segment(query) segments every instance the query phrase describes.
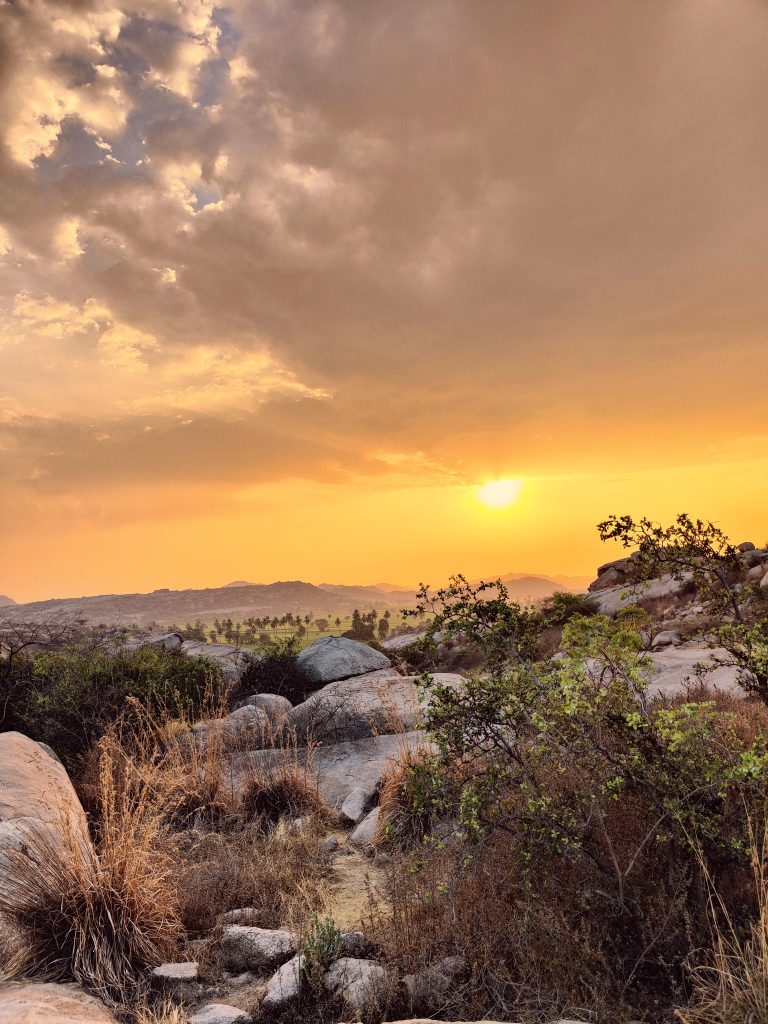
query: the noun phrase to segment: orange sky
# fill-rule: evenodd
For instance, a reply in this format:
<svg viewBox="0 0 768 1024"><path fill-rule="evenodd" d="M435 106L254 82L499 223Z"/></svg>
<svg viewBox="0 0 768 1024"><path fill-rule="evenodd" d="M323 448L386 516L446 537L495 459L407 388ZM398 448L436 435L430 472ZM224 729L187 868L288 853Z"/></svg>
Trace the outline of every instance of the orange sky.
<svg viewBox="0 0 768 1024"><path fill-rule="evenodd" d="M20 600L88 593L300 578L316 582L436 582L455 570L477 575L512 571L587 574L608 555L593 526L612 511L668 518L682 510L716 520L737 539L768 539L768 346L768 93L765 88L768 9L762 0L432 0L361 4L356 0L182 1L22 0L0 12L0 592ZM515 503L492 510L478 501L477 486L497 477L523 481Z"/></svg>

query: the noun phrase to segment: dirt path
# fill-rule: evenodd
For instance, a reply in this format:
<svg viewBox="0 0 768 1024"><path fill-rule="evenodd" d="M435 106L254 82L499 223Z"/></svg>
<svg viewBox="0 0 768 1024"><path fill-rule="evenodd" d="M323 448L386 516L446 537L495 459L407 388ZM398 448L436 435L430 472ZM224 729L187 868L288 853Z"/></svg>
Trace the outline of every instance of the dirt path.
<svg viewBox="0 0 768 1024"><path fill-rule="evenodd" d="M358 930L365 919L369 918L374 907L380 914L385 909L384 888L385 878L383 868L367 857L348 842L348 833L335 830L332 834L339 842L339 852L334 859L333 877L325 913L333 919L342 931Z"/></svg>

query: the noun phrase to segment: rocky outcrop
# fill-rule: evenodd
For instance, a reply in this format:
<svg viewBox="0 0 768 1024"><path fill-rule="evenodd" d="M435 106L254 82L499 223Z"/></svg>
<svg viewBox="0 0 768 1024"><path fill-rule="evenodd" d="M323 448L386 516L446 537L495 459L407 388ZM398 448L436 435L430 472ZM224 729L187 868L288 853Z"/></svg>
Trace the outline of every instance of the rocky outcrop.
<svg viewBox="0 0 768 1024"><path fill-rule="evenodd" d="M598 612L605 615L613 616L629 605L637 605L653 613L657 612L668 606L683 603L684 599L691 601L696 591L691 575L687 573L683 579L678 580L668 574L652 580L619 586L615 586L592 593L593 601Z"/></svg>
<svg viewBox="0 0 768 1024"><path fill-rule="evenodd" d="M738 681L738 669L734 666L718 664L718 660L729 660L729 654L723 649L694 644L668 648L648 655L649 666L647 672L648 680L647 693L669 697L684 694L687 688L701 679L708 686L743 698L744 692ZM700 677L697 671L697 665L706 670Z"/></svg>
<svg viewBox="0 0 768 1024"><path fill-rule="evenodd" d="M0 985L0 1024L115 1024L115 1018L101 1003L73 984L16 982Z"/></svg>
<svg viewBox="0 0 768 1024"><path fill-rule="evenodd" d="M421 724L424 711L429 705L429 692L420 700L418 676L402 677L393 672L388 675L362 675L328 684L293 709L289 716L290 727L299 735L311 735L315 741L330 742L357 739L382 733L414 730ZM436 684L457 689L464 684L464 677L454 673L434 673L432 677Z"/></svg>
<svg viewBox="0 0 768 1024"><path fill-rule="evenodd" d="M346 637L323 637L309 644L298 656L298 663L305 671L311 680L319 684L325 684L374 671L391 668L391 662L385 655L364 644Z"/></svg>

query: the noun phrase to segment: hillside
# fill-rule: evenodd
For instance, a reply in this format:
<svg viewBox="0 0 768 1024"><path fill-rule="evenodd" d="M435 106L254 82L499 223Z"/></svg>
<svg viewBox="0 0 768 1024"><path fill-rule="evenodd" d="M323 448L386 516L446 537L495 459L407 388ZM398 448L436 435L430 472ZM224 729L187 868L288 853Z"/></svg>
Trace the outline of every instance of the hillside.
<svg viewBox="0 0 768 1024"><path fill-rule="evenodd" d="M0 595L0 607L8 606L10 605L14 605L17 603L13 599L6 595Z"/></svg>

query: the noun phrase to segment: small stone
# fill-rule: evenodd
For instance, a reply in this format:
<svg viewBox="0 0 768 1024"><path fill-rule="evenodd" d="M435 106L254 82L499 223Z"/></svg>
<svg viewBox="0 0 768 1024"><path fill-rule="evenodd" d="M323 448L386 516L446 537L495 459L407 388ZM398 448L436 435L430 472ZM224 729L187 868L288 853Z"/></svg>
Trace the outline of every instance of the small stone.
<svg viewBox="0 0 768 1024"><path fill-rule="evenodd" d="M681 636L675 630L665 630L656 634L652 639L651 649L657 651L670 646L679 646L682 642Z"/></svg>
<svg viewBox="0 0 768 1024"><path fill-rule="evenodd" d="M375 791L368 790L362 787L357 787L350 792L344 801L341 807L341 815L346 821L356 825L365 817L375 799L376 794Z"/></svg>
<svg viewBox="0 0 768 1024"><path fill-rule="evenodd" d="M338 839L332 835L326 837L321 844L321 851L328 853L333 853L337 851L339 847Z"/></svg>
<svg viewBox="0 0 768 1024"><path fill-rule="evenodd" d="M198 968L198 963L194 961L176 962L163 964L153 969L152 974L152 988L166 995L172 996L182 1001L188 1001L196 997L201 990Z"/></svg>
<svg viewBox="0 0 768 1024"><path fill-rule="evenodd" d="M266 992L261 1004L262 1009L278 1012L286 1008L298 1000L301 992L302 976L305 960L304 956L299 954L281 966L269 981Z"/></svg>
<svg viewBox="0 0 768 1024"><path fill-rule="evenodd" d="M237 971L243 971L276 968L296 953L298 946L298 939L295 933L234 924L224 928L221 940L221 955L226 966Z"/></svg>
<svg viewBox="0 0 768 1024"><path fill-rule="evenodd" d="M360 1014L376 1006L385 997L388 980L387 972L379 963L369 960L344 957L334 962L324 976L323 983L327 991L342 998L349 1008Z"/></svg>
<svg viewBox="0 0 768 1024"><path fill-rule="evenodd" d="M376 807L361 821L351 833L349 838L351 843L357 846L368 846L372 844L375 838L377 829L380 812L380 808Z"/></svg>
<svg viewBox="0 0 768 1024"><path fill-rule="evenodd" d="M203 1007L189 1018L189 1024L252 1024L253 1018L242 1010L227 1004L212 1003Z"/></svg>

